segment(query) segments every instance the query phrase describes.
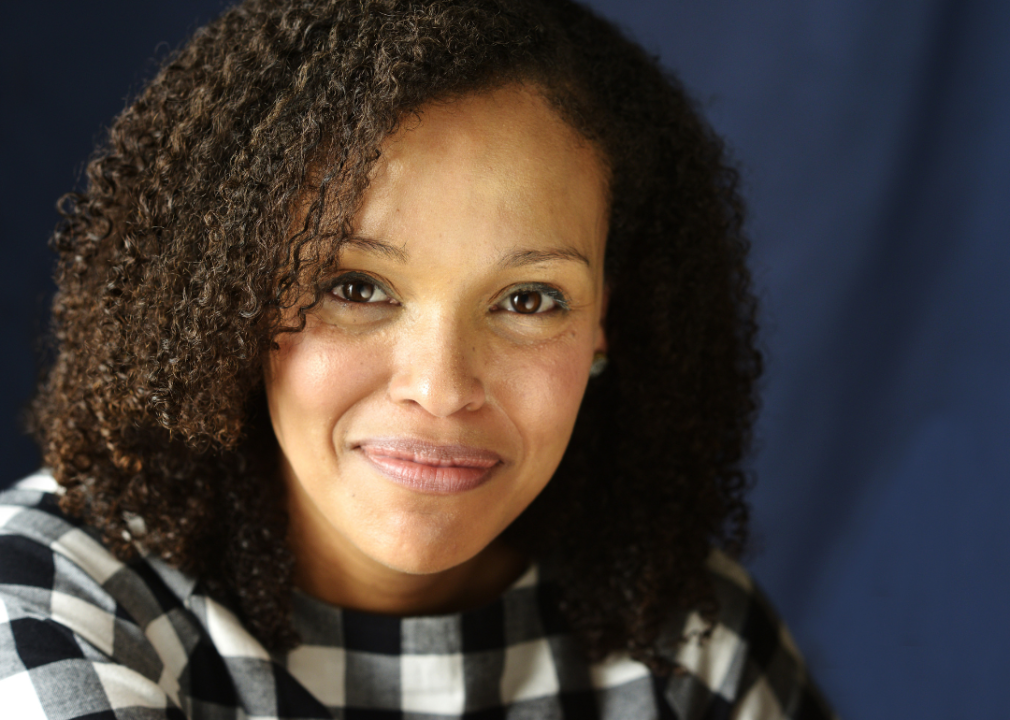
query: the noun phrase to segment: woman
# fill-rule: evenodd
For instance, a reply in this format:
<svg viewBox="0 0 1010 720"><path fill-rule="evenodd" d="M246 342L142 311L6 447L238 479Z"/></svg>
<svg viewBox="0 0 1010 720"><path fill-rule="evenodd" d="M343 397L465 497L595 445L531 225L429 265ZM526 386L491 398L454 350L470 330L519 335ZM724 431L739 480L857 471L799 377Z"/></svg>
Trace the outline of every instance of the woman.
<svg viewBox="0 0 1010 720"><path fill-rule="evenodd" d="M686 717L825 717L790 641L730 556L742 551L747 523L742 470L760 368L735 175L723 162L720 144L670 77L608 24L568 0L345 1L248 0L196 34L114 124L106 145L89 167L87 192L69 198L54 242L60 256L54 314L55 360L35 403L34 426L50 472L17 485L3 505L4 670L0 695L32 717Z"/></svg>

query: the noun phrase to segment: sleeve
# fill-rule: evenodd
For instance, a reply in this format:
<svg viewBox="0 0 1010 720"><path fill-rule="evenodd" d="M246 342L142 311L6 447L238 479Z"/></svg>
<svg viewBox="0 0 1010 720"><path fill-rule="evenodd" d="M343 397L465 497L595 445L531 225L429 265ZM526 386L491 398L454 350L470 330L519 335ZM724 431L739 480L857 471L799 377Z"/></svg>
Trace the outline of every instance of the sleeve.
<svg viewBox="0 0 1010 720"><path fill-rule="evenodd" d="M10 531L10 523L6 523L0 535L0 715L28 720L185 720L185 716L158 681L162 666L143 633L93 577L44 542L44 537L30 537ZM42 524L49 521L39 510L20 509L18 514L37 514Z"/></svg>
<svg viewBox="0 0 1010 720"><path fill-rule="evenodd" d="M675 643L674 662L677 671L667 680L664 695L676 717L686 720L719 717L741 720L834 720L835 716L807 672L806 665L789 632L761 591L741 567L719 552L709 561L720 609L718 622L710 629L697 614L689 615Z"/></svg>

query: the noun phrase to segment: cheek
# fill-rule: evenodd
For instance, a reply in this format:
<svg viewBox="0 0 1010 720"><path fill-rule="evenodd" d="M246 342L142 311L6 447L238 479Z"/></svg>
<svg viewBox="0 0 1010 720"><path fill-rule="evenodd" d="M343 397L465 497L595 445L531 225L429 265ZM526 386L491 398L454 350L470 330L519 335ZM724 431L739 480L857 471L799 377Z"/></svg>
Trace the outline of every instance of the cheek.
<svg viewBox="0 0 1010 720"><path fill-rule="evenodd" d="M505 385L507 412L519 431L528 450L536 452L546 452L556 457L553 462L559 461L570 436L586 387L588 377L584 348L562 345L534 354L534 360L516 364Z"/></svg>
<svg viewBox="0 0 1010 720"><path fill-rule="evenodd" d="M318 429L334 424L356 400L368 393L375 384L380 371L374 360L374 350L368 351L354 343L341 343L307 329L300 334L281 342L281 348L272 354L266 376L266 385L271 415L280 440L285 427L310 424Z"/></svg>

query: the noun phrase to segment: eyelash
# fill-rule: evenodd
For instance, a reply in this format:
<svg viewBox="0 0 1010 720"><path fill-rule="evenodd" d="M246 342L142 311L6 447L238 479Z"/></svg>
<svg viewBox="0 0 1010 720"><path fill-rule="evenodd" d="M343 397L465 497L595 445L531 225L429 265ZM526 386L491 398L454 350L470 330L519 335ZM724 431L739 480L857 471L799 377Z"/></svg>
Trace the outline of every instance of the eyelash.
<svg viewBox="0 0 1010 720"><path fill-rule="evenodd" d="M394 305L400 304L392 298L392 294L384 285L371 276L357 272L342 275L338 277L330 283L327 291L339 301L349 304L358 305L380 304L384 301L366 302L356 301L345 298L338 294L338 289L342 287L355 284L370 285L386 296L386 303Z"/></svg>
<svg viewBox="0 0 1010 720"><path fill-rule="evenodd" d="M533 284L510 288L492 308L519 315L548 315L569 310L570 306L568 300L560 290L550 286L539 284ZM540 312L522 313L517 310L506 310L501 306L517 295L537 293L549 299L554 303L554 307Z"/></svg>
<svg viewBox="0 0 1010 720"><path fill-rule="evenodd" d="M548 315L560 312L567 312L570 308L570 303L563 293L556 288L541 284L529 284L511 288L501 295L501 299L492 305L492 311L502 311L518 315ZM400 305L398 301L394 300L390 291L373 277L359 272L351 272L335 278L328 286L327 292L334 296L339 302L355 305L362 305L379 304L383 302L393 305ZM502 306L518 295L537 293L553 302L554 306L547 310L523 313L515 309L508 310ZM372 286L387 297L386 301L365 302L351 300L338 294L338 288L355 284L360 284Z"/></svg>

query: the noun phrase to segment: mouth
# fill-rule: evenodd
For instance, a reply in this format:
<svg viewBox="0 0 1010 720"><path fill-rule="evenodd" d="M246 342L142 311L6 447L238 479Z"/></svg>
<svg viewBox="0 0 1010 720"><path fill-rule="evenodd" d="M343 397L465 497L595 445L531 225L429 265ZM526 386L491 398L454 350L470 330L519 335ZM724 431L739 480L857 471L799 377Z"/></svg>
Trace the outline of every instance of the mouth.
<svg viewBox="0 0 1010 720"><path fill-rule="evenodd" d="M502 463L502 457L487 449L461 445L439 445L417 440L401 438L376 438L363 441L354 446L378 471L393 482L418 492L434 494L456 494L475 489L489 480L494 469Z"/></svg>

